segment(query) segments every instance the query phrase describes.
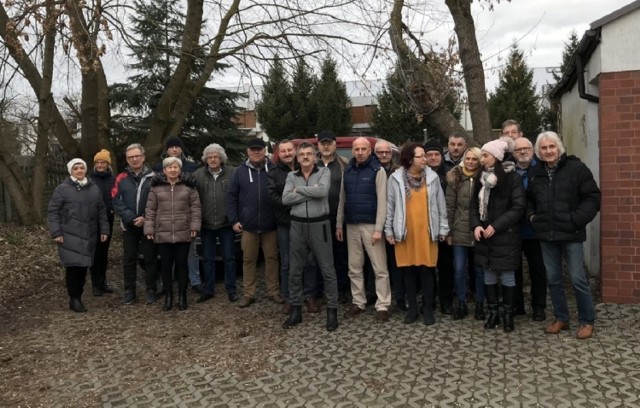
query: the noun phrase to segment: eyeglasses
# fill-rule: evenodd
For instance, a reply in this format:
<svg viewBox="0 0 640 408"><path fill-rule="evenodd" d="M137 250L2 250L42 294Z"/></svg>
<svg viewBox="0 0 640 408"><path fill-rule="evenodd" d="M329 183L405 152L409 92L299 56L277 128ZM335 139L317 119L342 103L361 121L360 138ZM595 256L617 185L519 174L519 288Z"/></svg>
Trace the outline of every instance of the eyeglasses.
<svg viewBox="0 0 640 408"><path fill-rule="evenodd" d="M379 155L390 155L391 153L391 151L377 151L376 154Z"/></svg>
<svg viewBox="0 0 640 408"><path fill-rule="evenodd" d="M529 147L525 147L521 148L515 149L513 150L517 153L522 153L530 151L532 149Z"/></svg>
<svg viewBox="0 0 640 408"><path fill-rule="evenodd" d="M126 159L128 160L139 159L145 156L143 155L134 155L130 156L127 156Z"/></svg>
<svg viewBox="0 0 640 408"><path fill-rule="evenodd" d="M298 157L312 157L314 154L311 152L302 152L297 154Z"/></svg>
<svg viewBox="0 0 640 408"><path fill-rule="evenodd" d="M424 158L427 156L423 155L415 155L412 157L420 159L420 158Z"/></svg>

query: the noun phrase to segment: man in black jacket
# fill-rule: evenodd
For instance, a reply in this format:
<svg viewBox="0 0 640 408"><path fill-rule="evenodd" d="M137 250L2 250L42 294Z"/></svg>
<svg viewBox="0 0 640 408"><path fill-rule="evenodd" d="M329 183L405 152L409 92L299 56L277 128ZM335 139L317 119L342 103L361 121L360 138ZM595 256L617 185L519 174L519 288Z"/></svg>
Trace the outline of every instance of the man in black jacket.
<svg viewBox="0 0 640 408"><path fill-rule="evenodd" d="M576 299L580 327L576 336L579 340L592 337L595 313L589 285L584 269L583 243L586 239L586 226L597 214L600 208L600 191L589 168L574 156L567 156L563 144L555 132L544 132L539 135L535 145L535 151L541 161L533 170L528 192L528 203L527 216L535 231L535 237L540 241L555 318L554 322L545 329L546 334L556 334L569 328L570 319L562 275L562 257L564 256Z"/></svg>

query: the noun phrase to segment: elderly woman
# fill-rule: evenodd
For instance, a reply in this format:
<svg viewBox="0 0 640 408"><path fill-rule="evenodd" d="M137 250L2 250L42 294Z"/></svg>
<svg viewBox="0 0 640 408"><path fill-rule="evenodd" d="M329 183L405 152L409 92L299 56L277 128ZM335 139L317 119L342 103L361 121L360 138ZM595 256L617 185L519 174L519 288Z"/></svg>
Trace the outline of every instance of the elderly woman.
<svg viewBox="0 0 640 408"><path fill-rule="evenodd" d="M438 242L444 240L449 231L444 193L441 188L438 175L426 165L426 156L423 146L417 143L410 143L403 148L400 155L401 167L392 174L388 180L387 199L387 212L385 224L385 234L388 243L395 246L396 263L403 277L409 306L404 323L411 324L415 322L418 316L417 301L417 279L419 275L422 286L424 310L423 316L425 325L435 324L434 309L434 276L438 253Z"/></svg>
<svg viewBox="0 0 640 408"><path fill-rule="evenodd" d="M92 181L86 177L87 167L83 159L75 158L68 162L67 167L70 177L57 186L49 202L47 219L51 237L58 245L58 250L61 261L65 268L65 277L68 294L70 299L69 304L70 309L76 312L86 312L87 310L81 301L87 270L92 264L97 241L105 242L108 238L110 231L105 208L99 187Z"/></svg>
<svg viewBox="0 0 640 408"><path fill-rule="evenodd" d="M520 177L514 170L515 166L510 162L503 164L503 160L509 148L505 141L499 139L486 143L482 148L481 163L484 169L473 193L470 211L470 224L477 242L475 250L475 264L484 272L485 290L489 308L489 317L484 325L485 329L494 329L500 322L498 299L498 278L501 282L504 314L503 328L506 333L514 330L513 311L515 288L515 269L519 266L521 259L521 240L519 232L520 220L524 214L526 203L525 193Z"/></svg>
<svg viewBox="0 0 640 408"><path fill-rule="evenodd" d="M148 239L152 239L158 246L165 301L163 310L168 311L173 307L172 274L174 268L178 280L179 292L179 310L187 309L188 258L190 243L200 230L201 224L201 207L198 193L192 176L182 173L182 160L176 157L167 157L162 161L163 173L154 177L145 210L144 232Z"/></svg>
<svg viewBox="0 0 640 408"><path fill-rule="evenodd" d="M473 192L482 172L480 164L481 150L475 146L466 151L460 164L452 168L447 174L447 183L446 200L449 226L450 230L447 240L452 247L454 260L454 283L457 301L453 316L454 321L462 319L468 314L466 276L469 255L475 244L474 237L470 227L469 218L469 209ZM480 270L475 275L476 301L475 320L484 320L484 278Z"/></svg>
<svg viewBox="0 0 640 408"><path fill-rule="evenodd" d="M94 296L101 296L105 293L113 293L113 289L108 286L106 280L106 274L108 263L108 253L112 234L114 219L114 214L111 193L115 183L115 178L112 172L110 151L103 149L94 156L94 167L89 177L99 188L102 193L102 199L106 207L107 218L109 225L109 238L103 242L98 240L94 256L93 264L90 269L92 285L92 291Z"/></svg>

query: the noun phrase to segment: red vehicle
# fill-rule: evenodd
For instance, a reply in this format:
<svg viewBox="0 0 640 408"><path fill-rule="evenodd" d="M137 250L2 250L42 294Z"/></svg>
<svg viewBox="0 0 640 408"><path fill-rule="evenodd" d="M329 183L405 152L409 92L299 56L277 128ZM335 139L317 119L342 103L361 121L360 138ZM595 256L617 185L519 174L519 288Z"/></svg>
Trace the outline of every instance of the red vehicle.
<svg viewBox="0 0 640 408"><path fill-rule="evenodd" d="M336 139L336 152L341 156L348 160L352 158L352 142L361 136L338 136ZM291 140L296 148L300 143L305 142L311 143L317 147L318 141L316 137L311 138L299 139ZM397 163L399 155L399 149L392 142L391 144L394 160ZM375 144L382 139L374 137L366 137L372 145L372 152L375 148ZM275 163L277 160L278 152L275 148L272 159Z"/></svg>

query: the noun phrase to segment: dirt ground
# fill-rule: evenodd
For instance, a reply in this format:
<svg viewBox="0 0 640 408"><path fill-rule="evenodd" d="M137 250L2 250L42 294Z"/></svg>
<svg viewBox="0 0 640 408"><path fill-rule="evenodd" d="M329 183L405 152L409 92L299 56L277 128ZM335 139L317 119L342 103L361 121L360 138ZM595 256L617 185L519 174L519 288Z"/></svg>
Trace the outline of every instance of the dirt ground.
<svg viewBox="0 0 640 408"><path fill-rule="evenodd" d="M138 302L130 306L122 305L121 243L117 232L112 247L107 281L116 289L116 293L99 297L92 297L89 276L82 300L90 312L81 314L70 312L63 277L63 269L59 263L55 246L49 237L45 227L21 227L0 224L0 357L0 406L17 407L50 406L61 403L65 406L97 406L99 397L81 386L100 373L101 366L119 364L118 377L100 378L104 382L134 387L159 371L168 371L173 367L193 365L226 371L240 377L250 377L270 368L268 357L284 348L283 333L273 322L284 318L280 313L280 306L266 301L259 302L246 309L240 309L227 301L222 285L217 285L215 298L202 304L196 304L196 293L189 293L189 310L163 312L161 300L152 305L144 305L143 288L139 287Z"/></svg>

